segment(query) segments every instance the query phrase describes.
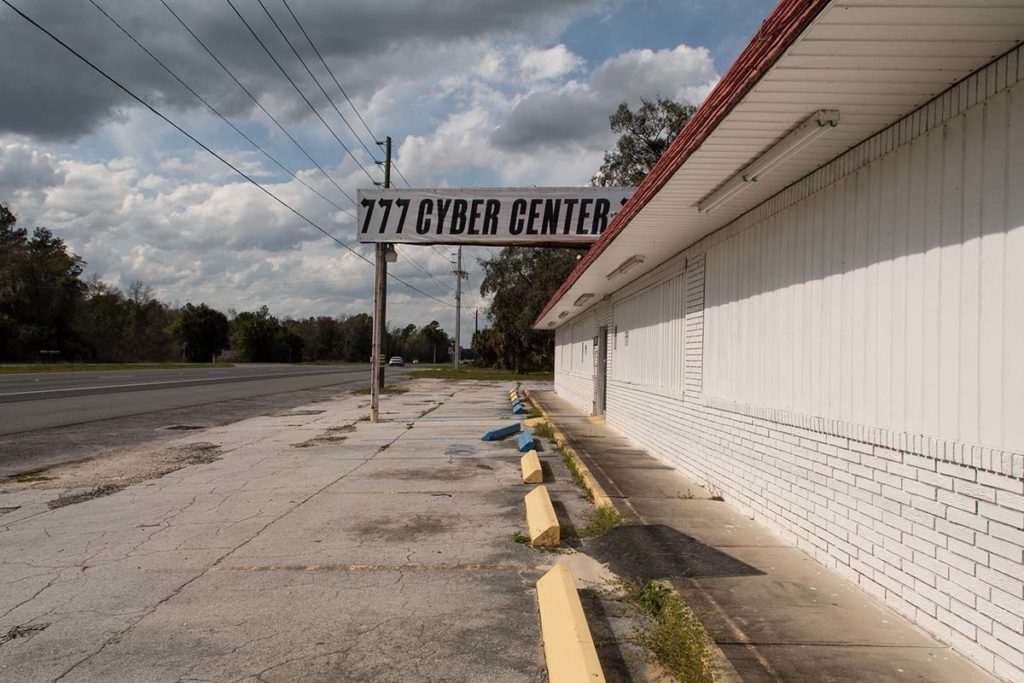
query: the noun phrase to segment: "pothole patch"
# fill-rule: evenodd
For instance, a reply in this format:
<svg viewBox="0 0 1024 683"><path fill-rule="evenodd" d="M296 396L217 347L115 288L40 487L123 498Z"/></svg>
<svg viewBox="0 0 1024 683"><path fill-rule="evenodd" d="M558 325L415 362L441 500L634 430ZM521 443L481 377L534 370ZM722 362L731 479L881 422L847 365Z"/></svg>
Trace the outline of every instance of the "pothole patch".
<svg viewBox="0 0 1024 683"><path fill-rule="evenodd" d="M179 447L177 450L185 456L179 459L179 463L183 466L197 464L209 464L218 460L222 457L219 452L220 445L209 442L196 442Z"/></svg>
<svg viewBox="0 0 1024 683"><path fill-rule="evenodd" d="M206 428L206 426L200 425L176 424L159 428L167 431L188 431L201 430Z"/></svg>
<svg viewBox="0 0 1024 683"><path fill-rule="evenodd" d="M105 484L85 489L62 494L55 499L48 501L48 508L55 509L83 502L116 493L126 488L127 484Z"/></svg>

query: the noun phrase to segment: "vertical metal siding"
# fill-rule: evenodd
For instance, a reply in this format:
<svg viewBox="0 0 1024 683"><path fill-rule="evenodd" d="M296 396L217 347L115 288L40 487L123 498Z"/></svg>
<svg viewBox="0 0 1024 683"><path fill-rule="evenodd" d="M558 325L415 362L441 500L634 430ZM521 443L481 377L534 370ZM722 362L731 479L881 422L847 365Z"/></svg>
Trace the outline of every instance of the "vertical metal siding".
<svg viewBox="0 0 1024 683"><path fill-rule="evenodd" d="M685 383L686 295L686 280L683 272L647 288L615 304L614 317L617 333L613 342L615 361L611 368L610 379L662 390L677 395L682 395Z"/></svg>
<svg viewBox="0 0 1024 683"><path fill-rule="evenodd" d="M750 228L711 247L707 253L704 392L710 396L879 427L942 437L1016 451L1024 450L1024 198L1024 91L1016 87L996 94ZM644 320L664 319L669 302L653 294L648 303L659 308L660 318L637 303L616 308L616 323L640 326ZM656 361L645 367L616 364L616 378L642 377L649 382ZM657 340L651 340L642 348L660 352Z"/></svg>

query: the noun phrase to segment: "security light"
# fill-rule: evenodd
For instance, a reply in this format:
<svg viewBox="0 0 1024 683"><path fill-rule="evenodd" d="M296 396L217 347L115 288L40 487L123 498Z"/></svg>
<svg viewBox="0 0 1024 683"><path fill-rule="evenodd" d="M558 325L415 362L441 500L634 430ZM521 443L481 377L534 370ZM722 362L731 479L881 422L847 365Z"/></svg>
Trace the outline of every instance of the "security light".
<svg viewBox="0 0 1024 683"><path fill-rule="evenodd" d="M637 265L644 263L646 256L637 254L628 258L607 275L607 279L611 280L629 271Z"/></svg>
<svg viewBox="0 0 1024 683"><path fill-rule="evenodd" d="M808 146L839 123L839 110L818 110L802 122L793 130L716 190L703 199L697 206L699 213L710 214L718 207L733 199L743 191Z"/></svg>

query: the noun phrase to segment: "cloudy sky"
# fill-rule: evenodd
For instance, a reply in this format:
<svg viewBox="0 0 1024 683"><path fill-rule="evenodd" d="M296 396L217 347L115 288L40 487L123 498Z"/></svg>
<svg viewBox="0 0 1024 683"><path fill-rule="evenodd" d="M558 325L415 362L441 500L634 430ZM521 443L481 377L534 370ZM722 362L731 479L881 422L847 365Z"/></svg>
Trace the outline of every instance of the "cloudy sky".
<svg viewBox="0 0 1024 683"><path fill-rule="evenodd" d="M699 104L771 10L773 0L286 0L233 0L235 7L328 124L317 118L226 0L169 0L165 2L261 104L263 111L203 49L160 0L94 0L97 4L240 130L289 170L282 170L163 70L88 0L10 0L18 7L172 120L345 243L370 256L373 248L356 245L351 195L382 176L363 144L379 155L368 132L322 66L288 9L294 12L369 128L378 136L392 135L397 167L413 186L584 185L599 167L604 150L614 144L606 120L620 102L662 95ZM49 226L89 263L87 273L121 288L139 279L172 304L204 301L221 309L249 310L265 303L279 316L344 315L372 309L372 268L261 192L68 53L0 3L0 201L10 205L24 227ZM393 281L389 285L389 324L424 323L434 318L453 329L453 280L447 247L402 246L392 272L438 299L430 299ZM469 275L463 328L472 330L474 308L486 306L479 296L480 270L476 262L488 249L464 249ZM353 135L285 42L268 13L286 34L358 135Z"/></svg>

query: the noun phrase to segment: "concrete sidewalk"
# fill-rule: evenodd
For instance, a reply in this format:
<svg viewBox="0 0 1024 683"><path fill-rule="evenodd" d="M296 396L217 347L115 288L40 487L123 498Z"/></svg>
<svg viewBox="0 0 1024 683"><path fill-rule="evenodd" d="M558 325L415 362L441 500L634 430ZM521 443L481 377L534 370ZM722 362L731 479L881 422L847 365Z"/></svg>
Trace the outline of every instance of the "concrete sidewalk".
<svg viewBox="0 0 1024 683"><path fill-rule="evenodd" d="M523 529L523 486L514 441L481 443L482 431L511 421L506 383L447 384L419 379L406 394L384 396L384 423L366 423L367 397L349 394L298 409L186 434L170 446L200 455L183 469L102 496L50 509L58 491L40 486L0 494L0 681L211 681L246 680L513 681L546 679L533 584L557 557L513 542L512 533ZM592 509L573 484L558 456L542 452L550 488L568 519L585 520Z"/></svg>
<svg viewBox="0 0 1024 683"><path fill-rule="evenodd" d="M630 523L604 536L584 543L583 550L621 576L645 580L669 578L699 616L744 681L921 681L957 683L994 680L981 670L850 583L730 507L708 491L645 452L599 420L591 420L552 391L532 391L531 396L540 402Z"/></svg>

